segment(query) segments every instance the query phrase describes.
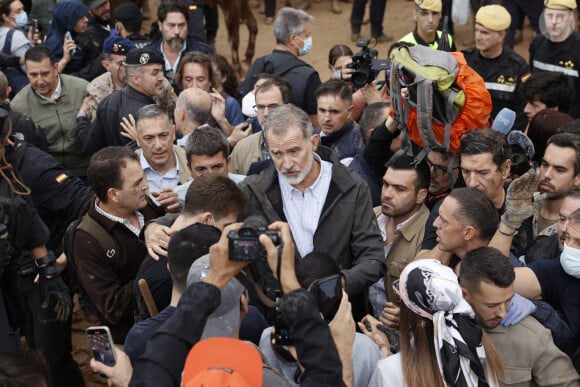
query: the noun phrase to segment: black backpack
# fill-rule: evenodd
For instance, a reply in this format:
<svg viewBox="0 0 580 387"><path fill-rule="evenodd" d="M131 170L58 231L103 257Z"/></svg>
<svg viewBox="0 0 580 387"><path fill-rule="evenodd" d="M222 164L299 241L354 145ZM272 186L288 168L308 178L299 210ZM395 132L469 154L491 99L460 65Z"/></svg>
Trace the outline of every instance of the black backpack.
<svg viewBox="0 0 580 387"><path fill-rule="evenodd" d="M12 97L18 93L24 87L29 84L28 78L22 71L18 65L13 67L5 67L1 68L2 72L6 75L8 82L12 89L11 96ZM11 55L11 48L13 35L15 31L11 29L7 33L4 46L1 52L7 55Z"/></svg>

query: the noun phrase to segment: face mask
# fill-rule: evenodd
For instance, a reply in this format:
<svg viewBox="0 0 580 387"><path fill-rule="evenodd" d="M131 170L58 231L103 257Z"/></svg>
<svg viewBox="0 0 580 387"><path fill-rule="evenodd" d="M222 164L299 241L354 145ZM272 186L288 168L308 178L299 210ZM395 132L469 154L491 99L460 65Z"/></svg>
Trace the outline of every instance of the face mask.
<svg viewBox="0 0 580 387"><path fill-rule="evenodd" d="M580 278L580 249L572 248L565 243L560 257L560 262L563 269L567 274L576 278Z"/></svg>
<svg viewBox="0 0 580 387"><path fill-rule="evenodd" d="M250 117L256 117L257 113L254 107L256 103L255 100L255 96L252 90L243 97L242 102L242 112L245 116Z"/></svg>
<svg viewBox="0 0 580 387"><path fill-rule="evenodd" d="M23 11L15 16L15 23L14 23L16 27L21 28L26 27L28 24L28 17L27 13Z"/></svg>
<svg viewBox="0 0 580 387"><path fill-rule="evenodd" d="M300 49L299 48L298 56L304 56L308 54L311 51L313 43L312 38L313 37L310 37L304 40L304 47Z"/></svg>
<svg viewBox="0 0 580 387"><path fill-rule="evenodd" d="M342 74L341 70L336 70L334 71L333 72L333 78L336 79L340 79L338 80L342 79Z"/></svg>

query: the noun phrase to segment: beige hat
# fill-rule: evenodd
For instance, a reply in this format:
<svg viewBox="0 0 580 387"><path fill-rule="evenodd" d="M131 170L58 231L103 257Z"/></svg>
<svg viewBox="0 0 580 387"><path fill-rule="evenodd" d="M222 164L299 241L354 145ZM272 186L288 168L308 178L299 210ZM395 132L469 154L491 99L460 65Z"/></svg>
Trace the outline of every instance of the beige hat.
<svg viewBox="0 0 580 387"><path fill-rule="evenodd" d="M441 12L442 8L442 1L440 0L414 0L415 4L421 9L425 10L429 10L435 12Z"/></svg>
<svg viewBox="0 0 580 387"><path fill-rule="evenodd" d="M573 10L577 8L576 1L574 0L545 0L544 3L545 8L560 9L568 9Z"/></svg>
<svg viewBox="0 0 580 387"><path fill-rule="evenodd" d="M503 31L508 29L511 23L511 17L509 13L506 8L500 5L488 5L486 6L480 7L475 17L475 22L490 30L495 31Z"/></svg>

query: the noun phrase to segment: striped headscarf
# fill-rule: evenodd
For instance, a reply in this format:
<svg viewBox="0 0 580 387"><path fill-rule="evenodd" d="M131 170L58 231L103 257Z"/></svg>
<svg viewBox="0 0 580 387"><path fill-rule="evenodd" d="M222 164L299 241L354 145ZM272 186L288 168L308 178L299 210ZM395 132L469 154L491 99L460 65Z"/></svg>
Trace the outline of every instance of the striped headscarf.
<svg viewBox="0 0 580 387"><path fill-rule="evenodd" d="M498 386L496 381L486 381L485 364L485 353L482 343L482 327L475 318L474 312L470 305L463 299L457 277L451 268L434 259L423 259L414 261L407 265L393 286L407 307L414 313L433 321L434 329L434 340L439 368L446 387L462 387L462 381L461 374L465 378L468 387Z"/></svg>

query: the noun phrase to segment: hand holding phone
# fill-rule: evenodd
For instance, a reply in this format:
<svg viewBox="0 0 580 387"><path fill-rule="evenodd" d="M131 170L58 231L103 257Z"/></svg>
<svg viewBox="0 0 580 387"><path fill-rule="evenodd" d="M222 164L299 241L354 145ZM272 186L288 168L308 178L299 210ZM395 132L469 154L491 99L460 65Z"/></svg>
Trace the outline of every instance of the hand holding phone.
<svg viewBox="0 0 580 387"><path fill-rule="evenodd" d="M336 274L316 280L308 287L308 291L313 294L317 302L320 311L328 323L330 323L336 314L340 305L342 298L342 291L341 276L340 274Z"/></svg>
<svg viewBox="0 0 580 387"><path fill-rule="evenodd" d="M66 42L71 41L74 43L75 43L73 39L70 31L66 31L65 34L65 40L64 44L66 48L67 44L68 43ZM73 56L76 52L76 48L73 48L70 51L70 55ZM76 47L76 43L75 46Z"/></svg>
<svg viewBox="0 0 580 387"><path fill-rule="evenodd" d="M104 364L113 367L116 363L115 353L113 349L114 343L109 328L106 326L95 326L87 328L86 333L94 359Z"/></svg>

